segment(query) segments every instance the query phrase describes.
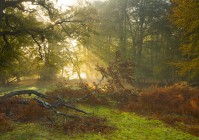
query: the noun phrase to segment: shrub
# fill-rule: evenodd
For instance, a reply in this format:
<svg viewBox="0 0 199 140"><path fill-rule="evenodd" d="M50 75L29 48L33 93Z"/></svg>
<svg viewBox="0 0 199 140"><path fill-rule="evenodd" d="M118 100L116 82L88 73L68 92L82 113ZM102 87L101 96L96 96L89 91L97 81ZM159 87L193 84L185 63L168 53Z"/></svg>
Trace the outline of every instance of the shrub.
<svg viewBox="0 0 199 140"><path fill-rule="evenodd" d="M0 133L6 132L11 130L11 128L9 124L8 120L5 114L4 113L0 113Z"/></svg>
<svg viewBox="0 0 199 140"><path fill-rule="evenodd" d="M24 105L19 108L16 108L15 112L16 118L19 121L26 122L37 121L41 121L49 115L49 110L45 109L47 108L42 107L35 101L31 101L28 105Z"/></svg>
<svg viewBox="0 0 199 140"><path fill-rule="evenodd" d="M151 111L155 112L159 112L167 114L168 113L172 114L172 113L180 115L187 115L192 116L196 118L199 118L199 89L195 89L187 87L183 87L175 86L176 85L166 88L159 88L153 89L155 90L150 93L147 93L147 91L141 94L140 99L140 104L142 104L142 107Z"/></svg>
<svg viewBox="0 0 199 140"><path fill-rule="evenodd" d="M0 102L0 113L3 113L10 118L13 118L11 119L16 120L24 122L42 120L48 113L49 115L49 111L43 107L39 105L36 101L30 99L16 98L9 98L11 99L6 99ZM24 101L28 101L27 105L25 102L21 102L24 100Z"/></svg>
<svg viewBox="0 0 199 140"><path fill-rule="evenodd" d="M198 126L196 127L194 126L199 124L199 94L199 89L193 88L186 86L181 86L175 85L165 88L155 88L151 91L146 90L139 95L136 101L135 98L127 97L126 96L119 98L117 96L119 95L116 95L118 101L118 107L123 110L128 111L133 111L143 115L148 115L152 117L152 118L159 119L171 125L176 125L176 122L181 122L185 124L186 131L187 131L197 136L199 135L199 130Z"/></svg>

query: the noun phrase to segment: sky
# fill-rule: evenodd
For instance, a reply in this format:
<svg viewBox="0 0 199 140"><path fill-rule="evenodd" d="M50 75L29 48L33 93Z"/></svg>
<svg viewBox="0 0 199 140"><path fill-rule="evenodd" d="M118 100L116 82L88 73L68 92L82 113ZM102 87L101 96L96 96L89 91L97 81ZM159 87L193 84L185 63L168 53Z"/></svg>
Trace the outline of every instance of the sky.
<svg viewBox="0 0 199 140"><path fill-rule="evenodd" d="M87 1L91 2L96 1L94 0L58 0L57 4L58 6L62 6L64 8L65 7L72 6L76 4L77 4L77 3L82 1L83 2ZM106 0L95 0L97 1L104 1Z"/></svg>
<svg viewBox="0 0 199 140"><path fill-rule="evenodd" d="M60 6L64 6L62 7L67 6L72 6L76 4L77 2L77 0L58 0L57 5Z"/></svg>

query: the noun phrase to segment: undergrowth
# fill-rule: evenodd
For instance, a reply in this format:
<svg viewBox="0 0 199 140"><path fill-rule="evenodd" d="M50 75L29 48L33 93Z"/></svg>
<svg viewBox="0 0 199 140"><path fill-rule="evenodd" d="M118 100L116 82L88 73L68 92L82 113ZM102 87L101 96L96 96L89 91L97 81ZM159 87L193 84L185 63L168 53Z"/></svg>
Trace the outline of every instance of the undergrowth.
<svg viewBox="0 0 199 140"><path fill-rule="evenodd" d="M199 89L188 87L174 85L170 87L164 88L155 88L152 90L144 90L141 94L134 93L130 90L122 90L115 92L111 92L111 90L103 90L99 88L97 92L94 88L90 87L85 83L75 90L69 87L60 86L60 88L52 92L48 92L47 95L57 97L62 99L66 102L71 104L75 106L88 106L89 109L92 105L92 109L91 112L96 110L99 106L111 109L112 108L116 108L122 111L131 112L135 112L138 114L146 116L151 119L158 119L172 126L179 128L184 131L188 132L196 136L199 136L199 94ZM13 98L6 101L4 100L0 102L0 133L4 133L13 129L10 127L9 120L17 122L35 123L47 126L54 130L58 130L63 133L69 135L73 134L75 135L80 134L78 135L90 133L95 134L101 134L105 135L108 133L109 135L124 130L117 130L122 126L119 126L122 116L121 112L114 113L115 115L105 113L106 115L103 116L104 112L97 117L96 114L88 116L80 116L80 118L72 119L67 119L63 117L59 117L43 107L39 105L34 101L32 101L28 104L20 104L18 98ZM118 116L118 120L114 120L114 116ZM53 100L48 102L53 104ZM147 133L147 137L151 137ZM30 98L25 98L26 101ZM133 120L129 120L129 124L130 122ZM119 120L119 115L121 117ZM132 124L133 126L136 124Z"/></svg>
<svg viewBox="0 0 199 140"><path fill-rule="evenodd" d="M107 124L107 120L106 118L94 117L87 117L85 118L75 119L68 122L63 125L64 131L69 134L74 133L85 133L87 132L92 133L90 132L95 133L100 133L104 134L112 132L115 128L108 125Z"/></svg>
<svg viewBox="0 0 199 140"><path fill-rule="evenodd" d="M108 90L101 90L99 89L97 94L92 94L95 89L89 88L87 84L83 90L82 88L75 90L76 91L67 88L63 88L60 96L67 98L68 100L78 98L84 97L85 95L89 95L89 97L78 101L81 104L89 105L94 106L103 106L115 108L116 107L121 110L131 112L135 112L141 115L148 116L149 118L158 119L172 126L179 128L184 131L188 132L194 135L199 136L199 96L199 89L186 86L180 86L176 84L172 86L164 88L154 88L151 90L145 90L139 94L135 93L130 90L120 90L119 92L115 92Z"/></svg>
<svg viewBox="0 0 199 140"><path fill-rule="evenodd" d="M132 98L131 100L132 96L124 98L127 100L119 100L122 102L118 102L118 108L122 110L129 111L137 112L139 114L146 115L150 115L150 117L162 120L168 124L175 126L191 133L192 134L199 136L199 93L199 89L183 86L174 85L166 88L156 88L151 91L147 90L143 91L140 95L140 96L133 99ZM127 96L126 94L123 98Z"/></svg>
<svg viewBox="0 0 199 140"><path fill-rule="evenodd" d="M47 126L36 123L19 123L14 126L18 129L2 134L0 137L1 140L56 140L54 139L60 140L64 140L68 139L73 140L129 140L163 140L167 139L172 140L197 140L198 138L191 135L175 129L170 127L169 127L160 121L156 120L150 120L139 116L133 113L122 112L117 110L104 107L90 106L82 106L80 107L86 109L89 111L94 111L94 115L97 117L104 118L105 116L107 121L103 122L108 126L112 126L117 129L113 131L106 131L109 133L99 133L98 130L95 134L91 131L84 133L70 133L62 132L57 129L50 128Z"/></svg>
<svg viewBox="0 0 199 140"><path fill-rule="evenodd" d="M9 121L5 114L4 113L0 113L0 134L8 131L12 130L12 128L9 123Z"/></svg>
<svg viewBox="0 0 199 140"><path fill-rule="evenodd" d="M126 89L116 92L109 90L102 90L98 89L98 94L91 94L96 90L91 88L87 85L84 85L84 88L82 88L75 90L64 88L62 90L59 94L65 98L72 101L76 98L80 98L89 95L89 97L78 101L81 104L89 105L94 106L103 106L115 108L115 107L121 110L131 112L135 112L141 115L148 116L149 118L158 119L172 126L179 128L184 131L188 132L194 135L199 136L199 96L199 89L186 86L181 86L176 84L172 86L164 88L154 88L151 90L145 90L139 94L138 94Z"/></svg>

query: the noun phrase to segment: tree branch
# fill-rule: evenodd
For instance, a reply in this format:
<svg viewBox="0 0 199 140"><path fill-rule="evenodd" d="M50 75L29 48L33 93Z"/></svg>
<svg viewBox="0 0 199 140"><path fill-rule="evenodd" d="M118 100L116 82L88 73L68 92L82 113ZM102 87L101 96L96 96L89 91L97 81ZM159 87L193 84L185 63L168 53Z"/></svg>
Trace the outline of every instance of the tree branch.
<svg viewBox="0 0 199 140"><path fill-rule="evenodd" d="M4 5L3 6L3 10L9 7L17 7L17 4L19 4L23 2L29 2L27 1L31 2L35 2L35 0L1 0L1 3L0 4Z"/></svg>
<svg viewBox="0 0 199 140"><path fill-rule="evenodd" d="M3 36L5 35L8 36L6 35L15 36L22 33L22 31L20 30L16 31L0 31L0 36Z"/></svg>
<svg viewBox="0 0 199 140"><path fill-rule="evenodd" d="M35 98L36 101L44 107L48 109L50 109L54 111L57 115L60 115L66 117L74 118L78 118L79 116L72 115L66 114L62 112L56 110L56 109L53 107L54 106L49 103L40 99L37 99Z"/></svg>
<svg viewBox="0 0 199 140"><path fill-rule="evenodd" d="M62 106L72 109L76 111L81 112L85 114L90 114L86 112L85 111L75 107L69 105L65 103L61 103Z"/></svg>
<svg viewBox="0 0 199 140"><path fill-rule="evenodd" d="M39 54L41 58L42 60L43 58L43 56L41 52L42 47L38 41L36 39L33 34L30 34L34 42L38 45L39 49Z"/></svg>

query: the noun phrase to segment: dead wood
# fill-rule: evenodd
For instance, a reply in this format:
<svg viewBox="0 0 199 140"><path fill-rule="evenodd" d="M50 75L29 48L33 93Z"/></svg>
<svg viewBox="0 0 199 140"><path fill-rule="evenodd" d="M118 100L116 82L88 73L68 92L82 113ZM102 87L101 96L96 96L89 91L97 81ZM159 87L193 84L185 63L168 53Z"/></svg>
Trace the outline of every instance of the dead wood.
<svg viewBox="0 0 199 140"><path fill-rule="evenodd" d="M40 99L34 98L39 104L48 109L50 109L54 111L57 115L60 115L66 117L75 118L79 118L79 116L72 115L68 114L66 114L57 110L53 107L54 106L49 103Z"/></svg>
<svg viewBox="0 0 199 140"><path fill-rule="evenodd" d="M29 95L31 96L32 94L37 96L38 97L45 99L56 98L54 99L58 101L57 102L53 104L50 103L41 99L35 98L33 98L33 100L36 100L38 104L39 103L42 106L48 109L50 109L56 113L57 115L66 116L64 117L76 118L80 116L70 115L71 114L66 114L55 109L58 107L65 107L76 111L79 112L86 114L90 114L88 113L87 112L76 107L72 106L68 104L67 104L65 100L58 97L59 98L54 97L50 97L37 91L33 90L22 90L20 91L14 91L7 94L1 97L3 98L0 99L6 99L19 95ZM23 98L19 98L21 99L17 101L19 102L17 103L22 104L29 104L32 99L27 99Z"/></svg>
<svg viewBox="0 0 199 140"><path fill-rule="evenodd" d="M19 91L14 91L7 94L2 97L4 98L8 98L19 95L27 95L31 96L32 94L37 96L41 98L48 98L48 96L41 93L37 91L33 90L21 90Z"/></svg>
<svg viewBox="0 0 199 140"><path fill-rule="evenodd" d="M81 112L85 114L89 114L89 113L76 107L70 105L66 103L69 103L63 99L59 97L58 98L59 101L51 105L52 107L57 108L55 107L60 107L64 106L65 107L76 111ZM78 100L78 99L77 98L77 100ZM46 101L46 103L47 103L47 102Z"/></svg>
<svg viewBox="0 0 199 140"><path fill-rule="evenodd" d="M76 111L81 112L85 114L90 114L86 112L85 111L70 105L63 103L62 105L65 107L72 109Z"/></svg>

